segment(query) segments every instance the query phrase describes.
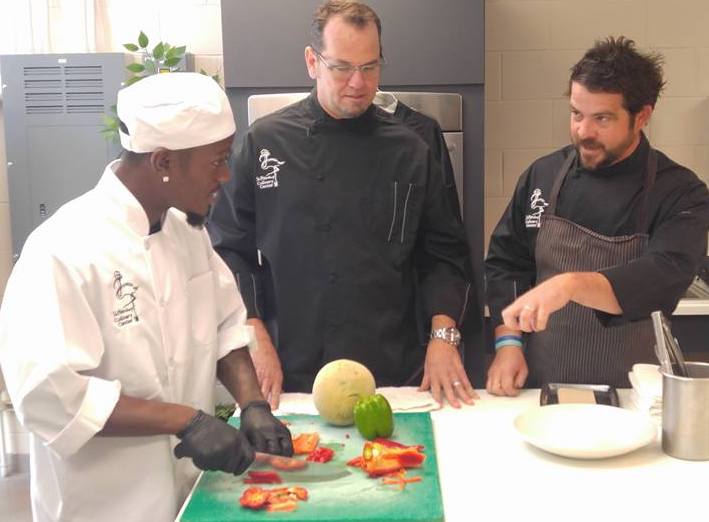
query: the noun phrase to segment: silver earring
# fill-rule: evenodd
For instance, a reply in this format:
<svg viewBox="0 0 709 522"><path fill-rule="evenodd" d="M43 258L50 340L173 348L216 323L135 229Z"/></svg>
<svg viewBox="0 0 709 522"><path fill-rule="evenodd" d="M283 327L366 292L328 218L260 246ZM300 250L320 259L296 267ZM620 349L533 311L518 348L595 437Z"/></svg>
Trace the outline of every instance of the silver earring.
<svg viewBox="0 0 709 522"><path fill-rule="evenodd" d="M168 183L170 178L168 177L170 176L163 176L162 180L164 184L165 183Z"/></svg>

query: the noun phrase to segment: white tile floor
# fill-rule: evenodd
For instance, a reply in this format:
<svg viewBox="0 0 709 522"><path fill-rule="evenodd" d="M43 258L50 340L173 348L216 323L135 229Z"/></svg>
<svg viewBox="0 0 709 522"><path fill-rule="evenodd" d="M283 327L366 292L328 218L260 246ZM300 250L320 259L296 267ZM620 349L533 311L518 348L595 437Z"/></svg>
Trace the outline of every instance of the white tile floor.
<svg viewBox="0 0 709 522"><path fill-rule="evenodd" d="M29 459L27 454L9 454L12 472L6 477L0 478L0 519L4 522L32 522L30 505L29 480Z"/></svg>

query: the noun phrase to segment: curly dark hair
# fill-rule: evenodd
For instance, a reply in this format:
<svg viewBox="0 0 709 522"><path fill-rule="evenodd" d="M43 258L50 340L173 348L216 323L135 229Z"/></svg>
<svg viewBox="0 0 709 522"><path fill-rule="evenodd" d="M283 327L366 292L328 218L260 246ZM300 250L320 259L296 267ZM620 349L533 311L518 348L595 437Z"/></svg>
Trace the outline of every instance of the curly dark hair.
<svg viewBox="0 0 709 522"><path fill-rule="evenodd" d="M622 95L624 108L631 114L636 114L646 105L654 107L659 96L665 85L662 68L664 58L658 53L641 53L636 50L634 41L623 36L596 41L594 47L588 50L579 62L572 66L567 95L571 92L571 83L576 82L592 92L618 93Z"/></svg>
<svg viewBox="0 0 709 522"><path fill-rule="evenodd" d="M380 18L372 8L362 2L343 0L328 0L317 8L314 13L311 25L311 39L313 48L320 52L323 51L323 33L325 26L330 19L335 16L342 16L347 23L353 25L358 28L363 28L369 23L375 23L378 32L380 51L380 57L383 56L381 41L382 28Z"/></svg>

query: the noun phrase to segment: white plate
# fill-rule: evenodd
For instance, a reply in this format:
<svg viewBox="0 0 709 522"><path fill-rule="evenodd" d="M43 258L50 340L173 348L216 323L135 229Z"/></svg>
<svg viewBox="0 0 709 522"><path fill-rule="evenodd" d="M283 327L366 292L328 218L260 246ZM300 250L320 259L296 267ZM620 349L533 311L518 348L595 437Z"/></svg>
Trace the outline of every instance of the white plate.
<svg viewBox="0 0 709 522"><path fill-rule="evenodd" d="M532 408L518 415L514 422L515 427L524 440L541 449L561 456L585 459L596 459L610 457L627 453L646 445L655 439L657 432L656 426L649 417L636 412L606 405L580 404L557 404Z"/></svg>

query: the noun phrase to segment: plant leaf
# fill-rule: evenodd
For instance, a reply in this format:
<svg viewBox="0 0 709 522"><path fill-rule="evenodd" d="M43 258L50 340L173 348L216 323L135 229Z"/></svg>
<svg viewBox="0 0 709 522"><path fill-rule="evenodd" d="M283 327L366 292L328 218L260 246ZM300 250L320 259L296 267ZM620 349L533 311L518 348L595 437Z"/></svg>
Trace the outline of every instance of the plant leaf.
<svg viewBox="0 0 709 522"><path fill-rule="evenodd" d="M138 39L138 43L141 48L147 48L148 44L149 44L149 40L146 34L141 30Z"/></svg>
<svg viewBox="0 0 709 522"><path fill-rule="evenodd" d="M147 74L155 74L158 70L158 66L153 59L146 59L144 65L145 69L144 69Z"/></svg>
<svg viewBox="0 0 709 522"><path fill-rule="evenodd" d="M144 76L133 76L126 81L126 86L129 86L144 78Z"/></svg>
<svg viewBox="0 0 709 522"><path fill-rule="evenodd" d="M175 53L174 51L175 56L181 56L185 53L186 49L186 46L178 46L180 47L175 47Z"/></svg>
<svg viewBox="0 0 709 522"><path fill-rule="evenodd" d="M114 124L116 123L114 117L106 114L102 114L102 119L105 126L109 128L113 128Z"/></svg>
<svg viewBox="0 0 709 522"><path fill-rule="evenodd" d="M181 60L181 57L175 56L165 60L164 65L168 67L173 67L179 64Z"/></svg>
<svg viewBox="0 0 709 522"><path fill-rule="evenodd" d="M164 46L162 42L159 42L154 48L152 53L153 57L157 60L161 59L164 55Z"/></svg>
<svg viewBox="0 0 709 522"><path fill-rule="evenodd" d="M135 73L139 73L145 71L146 68L144 64L138 63L132 63L126 66L126 68L131 72Z"/></svg>
<svg viewBox="0 0 709 522"><path fill-rule="evenodd" d="M129 51L133 52L137 52L139 49L140 48L136 45L132 43L127 43L122 45Z"/></svg>

